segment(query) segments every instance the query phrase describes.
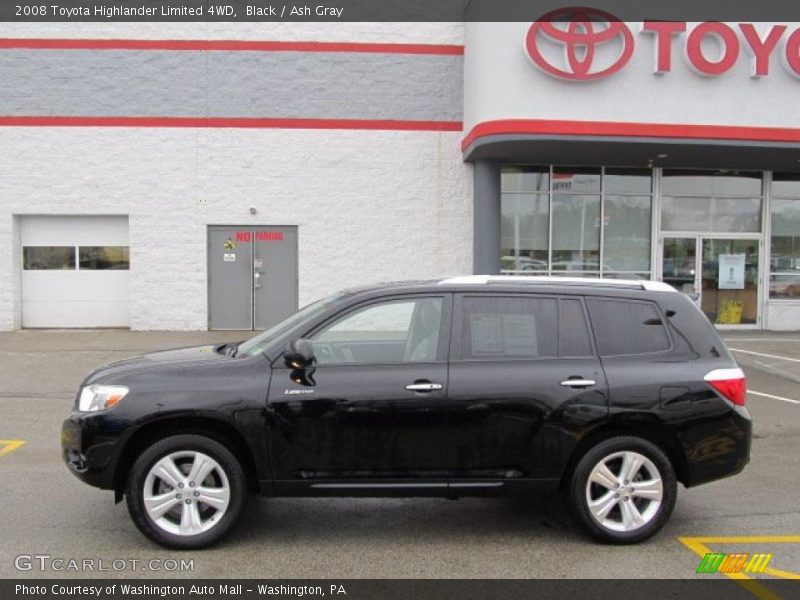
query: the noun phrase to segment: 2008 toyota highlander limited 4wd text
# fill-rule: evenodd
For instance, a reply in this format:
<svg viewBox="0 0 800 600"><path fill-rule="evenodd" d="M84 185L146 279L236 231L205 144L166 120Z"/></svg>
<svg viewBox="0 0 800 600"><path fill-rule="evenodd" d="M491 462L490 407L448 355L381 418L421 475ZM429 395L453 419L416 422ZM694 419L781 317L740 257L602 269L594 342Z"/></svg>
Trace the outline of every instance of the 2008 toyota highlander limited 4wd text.
<svg viewBox="0 0 800 600"><path fill-rule="evenodd" d="M394 283L348 291L305 307L287 320L245 342L159 352L110 364L87 376L77 395L74 411L63 425L63 456L70 470L88 484L114 491L117 502L124 497L136 526L149 538L169 548L199 548L218 541L238 520L248 491L268 496L456 496L563 492L579 524L597 540L616 543L640 542L655 534L670 517L679 481L687 488L741 472L749 459L752 423L745 405L745 378L710 322L687 296L660 282L523 277L467 276L438 281Z"/></svg>

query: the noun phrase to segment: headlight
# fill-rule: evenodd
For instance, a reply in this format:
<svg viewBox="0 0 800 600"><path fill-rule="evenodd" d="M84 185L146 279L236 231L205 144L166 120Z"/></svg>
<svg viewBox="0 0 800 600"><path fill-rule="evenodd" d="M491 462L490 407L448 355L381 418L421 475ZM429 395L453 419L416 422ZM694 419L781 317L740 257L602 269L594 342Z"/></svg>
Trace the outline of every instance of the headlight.
<svg viewBox="0 0 800 600"><path fill-rule="evenodd" d="M78 405L78 409L83 412L97 411L109 408L118 403L130 390L124 386L99 385L95 384L82 388Z"/></svg>

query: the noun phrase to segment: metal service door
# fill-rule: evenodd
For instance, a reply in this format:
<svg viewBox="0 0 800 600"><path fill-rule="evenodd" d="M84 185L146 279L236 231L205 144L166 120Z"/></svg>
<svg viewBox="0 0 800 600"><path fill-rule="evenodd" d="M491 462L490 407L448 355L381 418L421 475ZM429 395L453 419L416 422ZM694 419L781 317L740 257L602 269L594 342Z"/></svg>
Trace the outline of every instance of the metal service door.
<svg viewBox="0 0 800 600"><path fill-rule="evenodd" d="M265 330L278 323L298 310L298 236L296 227L275 227L254 230L254 264L253 283L254 319L253 328L257 330Z"/></svg>
<svg viewBox="0 0 800 600"><path fill-rule="evenodd" d="M298 309L297 227L208 226L208 292L209 328L213 330L242 330L267 329Z"/></svg>

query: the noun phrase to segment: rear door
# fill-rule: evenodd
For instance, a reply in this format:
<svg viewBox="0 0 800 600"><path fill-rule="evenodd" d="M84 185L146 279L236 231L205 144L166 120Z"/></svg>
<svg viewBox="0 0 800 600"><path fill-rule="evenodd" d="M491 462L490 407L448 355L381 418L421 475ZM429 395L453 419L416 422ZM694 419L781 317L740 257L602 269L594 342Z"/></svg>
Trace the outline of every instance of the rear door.
<svg viewBox="0 0 800 600"><path fill-rule="evenodd" d="M559 477L567 456L581 432L606 417L608 408L605 376L590 337L583 300L579 297L563 297L532 294L466 294L457 296L452 339L448 404L448 432L450 447L451 488L497 487L515 482L535 485L534 480L550 481Z"/></svg>

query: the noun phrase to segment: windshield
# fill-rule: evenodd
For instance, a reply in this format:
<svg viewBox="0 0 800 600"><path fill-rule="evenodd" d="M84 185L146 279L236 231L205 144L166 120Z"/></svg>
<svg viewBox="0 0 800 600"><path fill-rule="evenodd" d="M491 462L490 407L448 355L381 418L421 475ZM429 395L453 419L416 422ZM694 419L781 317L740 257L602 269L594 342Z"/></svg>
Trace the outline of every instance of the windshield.
<svg viewBox="0 0 800 600"><path fill-rule="evenodd" d="M237 354L253 356L262 353L269 344L276 338L281 336L299 324L306 320L312 319L339 303L347 294L339 294L324 298L308 305L271 328L242 343L238 349Z"/></svg>

